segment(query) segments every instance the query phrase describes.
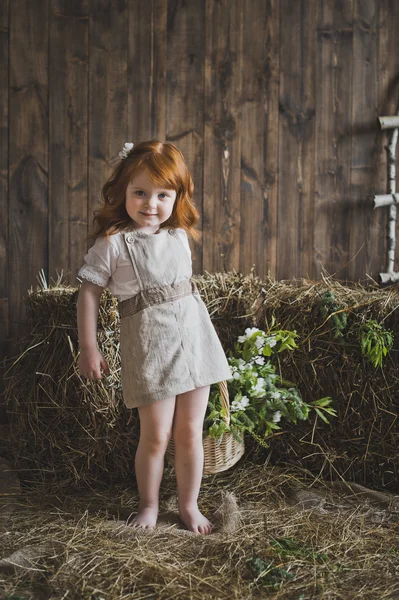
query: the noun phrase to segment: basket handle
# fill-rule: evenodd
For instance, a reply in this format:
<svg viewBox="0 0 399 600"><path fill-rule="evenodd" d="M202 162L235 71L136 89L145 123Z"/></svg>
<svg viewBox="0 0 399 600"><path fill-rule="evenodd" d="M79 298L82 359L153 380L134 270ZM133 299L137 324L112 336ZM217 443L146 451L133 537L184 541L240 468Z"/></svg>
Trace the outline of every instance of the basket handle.
<svg viewBox="0 0 399 600"><path fill-rule="evenodd" d="M221 396L221 400L222 408L224 408L226 412L226 416L222 418L229 427L230 423L230 410L229 397L227 383L226 381L223 381L219 382L219 389Z"/></svg>

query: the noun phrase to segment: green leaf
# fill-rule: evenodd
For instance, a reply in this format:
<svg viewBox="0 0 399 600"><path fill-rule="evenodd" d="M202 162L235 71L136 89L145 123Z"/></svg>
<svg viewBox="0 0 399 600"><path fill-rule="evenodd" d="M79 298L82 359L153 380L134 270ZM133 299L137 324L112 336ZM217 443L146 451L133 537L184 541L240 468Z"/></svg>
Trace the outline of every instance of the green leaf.
<svg viewBox="0 0 399 600"><path fill-rule="evenodd" d="M312 401L309 404L313 406L324 407L331 405L332 399L330 396L326 397Z"/></svg>
<svg viewBox="0 0 399 600"><path fill-rule="evenodd" d="M328 420L322 412L321 410L315 407L314 409L318 416L327 424L329 424L329 422Z"/></svg>

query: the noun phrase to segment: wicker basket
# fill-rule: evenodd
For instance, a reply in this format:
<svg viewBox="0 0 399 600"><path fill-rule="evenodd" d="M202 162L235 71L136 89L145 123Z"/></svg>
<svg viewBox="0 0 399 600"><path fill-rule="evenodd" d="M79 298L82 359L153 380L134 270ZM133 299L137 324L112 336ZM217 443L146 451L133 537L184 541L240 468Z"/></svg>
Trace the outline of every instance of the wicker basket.
<svg viewBox="0 0 399 600"><path fill-rule="evenodd" d="M224 433L220 444L216 439L207 436L203 441L204 453L204 474L211 474L221 472L226 470L233 466L243 455L245 451L244 440L244 434L239 435L241 442L237 441L231 433ZM228 426L230 423L230 410L228 390L226 381L221 381L219 387L221 396L222 406L226 411L226 417L223 418ZM172 439L169 443L165 456L169 464L174 465L174 444Z"/></svg>

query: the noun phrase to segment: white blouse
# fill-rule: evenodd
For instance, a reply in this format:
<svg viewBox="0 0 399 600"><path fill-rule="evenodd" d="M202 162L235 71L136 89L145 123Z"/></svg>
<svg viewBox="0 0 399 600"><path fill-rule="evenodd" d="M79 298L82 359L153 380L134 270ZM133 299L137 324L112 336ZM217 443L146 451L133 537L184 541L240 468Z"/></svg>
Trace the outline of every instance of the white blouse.
<svg viewBox="0 0 399 600"><path fill-rule="evenodd" d="M139 283L135 275L131 261L122 232L118 232L108 237L98 237L94 244L88 251L84 258L85 263L80 269L77 275L78 282L84 279L104 288L108 287L111 293L120 301L128 299L137 294L140 290ZM176 228L175 231L181 238L186 248L191 262L191 252L186 231L182 228ZM158 234L148 234L151 235L164 235L168 232L168 228L166 227L161 229Z"/></svg>

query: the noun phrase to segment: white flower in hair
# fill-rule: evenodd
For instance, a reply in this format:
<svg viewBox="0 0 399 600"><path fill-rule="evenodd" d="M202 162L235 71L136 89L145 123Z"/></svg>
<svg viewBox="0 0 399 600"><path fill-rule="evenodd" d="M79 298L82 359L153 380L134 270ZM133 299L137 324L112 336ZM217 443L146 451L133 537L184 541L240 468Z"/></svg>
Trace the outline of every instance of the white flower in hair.
<svg viewBox="0 0 399 600"><path fill-rule="evenodd" d="M126 159L132 149L133 149L134 145L133 143L125 143L123 148L122 151L119 152L119 158L122 160Z"/></svg>

